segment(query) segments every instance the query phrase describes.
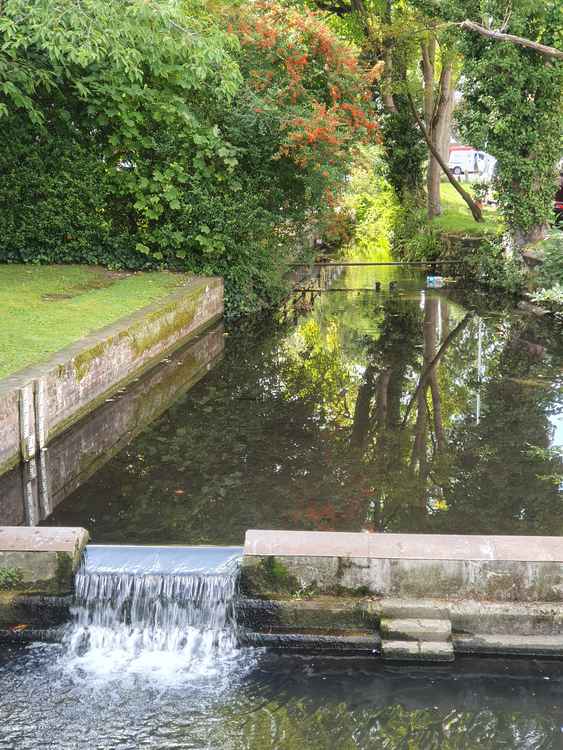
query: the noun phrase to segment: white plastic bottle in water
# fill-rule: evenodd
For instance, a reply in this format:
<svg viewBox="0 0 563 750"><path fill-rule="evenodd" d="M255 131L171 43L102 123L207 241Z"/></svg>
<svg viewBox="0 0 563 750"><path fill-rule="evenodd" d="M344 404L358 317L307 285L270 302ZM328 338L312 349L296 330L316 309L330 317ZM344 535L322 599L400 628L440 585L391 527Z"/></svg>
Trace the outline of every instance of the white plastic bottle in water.
<svg viewBox="0 0 563 750"><path fill-rule="evenodd" d="M439 288L444 286L444 278L440 276L430 275L426 277L426 283L427 287L435 288Z"/></svg>

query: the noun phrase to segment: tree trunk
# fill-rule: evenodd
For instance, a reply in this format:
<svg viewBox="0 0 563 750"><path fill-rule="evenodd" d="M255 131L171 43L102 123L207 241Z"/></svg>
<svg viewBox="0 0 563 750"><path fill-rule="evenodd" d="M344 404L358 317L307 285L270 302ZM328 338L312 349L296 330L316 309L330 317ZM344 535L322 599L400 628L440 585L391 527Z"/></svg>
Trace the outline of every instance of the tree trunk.
<svg viewBox="0 0 563 750"><path fill-rule="evenodd" d="M434 114L435 106L434 88L436 47L436 38L432 33L428 39L421 44L422 58L424 117L424 123L429 137L436 145L436 138ZM426 179L427 199L427 213L429 220L441 214L440 193L440 167L432 152L428 148L428 162Z"/></svg>
<svg viewBox="0 0 563 750"><path fill-rule="evenodd" d="M469 194L463 188L450 171L446 163L434 145L429 137L423 122L421 120L411 95L407 91L407 97L413 114L419 128L429 148L433 155L437 160L449 181L465 202L469 208L475 220L479 222L483 221L482 211Z"/></svg>
<svg viewBox="0 0 563 750"><path fill-rule="evenodd" d="M447 163L449 155L449 134L451 118L451 102L453 98L452 71L452 61L443 60L438 89L438 97L434 103L434 96L430 97L426 93L427 88L434 85L434 65L430 74L430 67L424 63L424 51L423 53L423 68L429 70L424 75L424 86L425 90L424 103L424 115L427 133L435 149L441 157L443 162ZM442 206L440 200L440 178L442 174L440 163L429 147L428 152L428 171L426 177L426 190L427 196L428 218L432 219L442 213ZM447 138L447 153L445 142Z"/></svg>

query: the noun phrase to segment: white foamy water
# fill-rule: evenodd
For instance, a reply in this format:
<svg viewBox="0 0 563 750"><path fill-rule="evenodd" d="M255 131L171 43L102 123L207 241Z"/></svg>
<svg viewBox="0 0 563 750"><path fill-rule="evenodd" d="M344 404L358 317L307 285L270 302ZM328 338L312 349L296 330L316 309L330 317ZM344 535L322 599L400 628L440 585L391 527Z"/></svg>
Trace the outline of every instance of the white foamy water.
<svg viewBox="0 0 563 750"><path fill-rule="evenodd" d="M66 635L66 665L68 669L88 676L115 677L138 674L174 681L216 676L229 670L239 658L234 607L237 584L238 567L231 559L212 573L205 569L189 573L167 572L162 565L151 565L151 572L145 573L128 571L122 564L119 570L107 572L108 566L86 563L75 578L75 602L72 610L73 620Z"/></svg>

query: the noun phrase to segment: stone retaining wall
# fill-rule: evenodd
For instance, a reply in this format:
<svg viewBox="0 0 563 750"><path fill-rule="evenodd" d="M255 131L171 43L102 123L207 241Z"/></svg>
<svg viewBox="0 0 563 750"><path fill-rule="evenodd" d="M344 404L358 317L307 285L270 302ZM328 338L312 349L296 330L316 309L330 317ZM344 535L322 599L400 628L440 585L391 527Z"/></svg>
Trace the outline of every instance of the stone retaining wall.
<svg viewBox="0 0 563 750"><path fill-rule="evenodd" d="M249 644L294 650L378 654L389 660L450 661L459 653L563 657L563 539L556 537L481 536L268 531L247 531L241 583L244 596L239 605L240 618L245 628L242 639Z"/></svg>
<svg viewBox="0 0 563 750"><path fill-rule="evenodd" d="M178 398L188 390L216 364L224 349L224 330L222 321L198 334L156 366L107 400L92 413L58 436L35 457L0 476L0 525L35 525L47 517L64 499L98 470L150 423L156 419Z"/></svg>
<svg viewBox="0 0 563 750"><path fill-rule="evenodd" d="M223 316L223 283L221 278L194 278L171 295L58 352L45 363L27 369L0 381L0 474L24 460L28 460L45 447L59 434L95 408L117 389L153 365L160 358L206 326Z"/></svg>

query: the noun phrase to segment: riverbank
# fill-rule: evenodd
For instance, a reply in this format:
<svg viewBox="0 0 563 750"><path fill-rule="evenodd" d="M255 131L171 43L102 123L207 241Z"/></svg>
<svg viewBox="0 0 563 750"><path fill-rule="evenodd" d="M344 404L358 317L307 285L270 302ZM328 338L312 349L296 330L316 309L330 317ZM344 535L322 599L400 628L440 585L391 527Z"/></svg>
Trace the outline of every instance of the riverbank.
<svg viewBox="0 0 563 750"><path fill-rule="evenodd" d="M26 367L43 361L56 351L105 326L165 296L186 282L190 275L165 272L128 273L110 271L100 267L73 265L58 265L40 266L17 264L0 264L0 307L3 325L0 330L0 349L2 356L0 363L0 379Z"/></svg>
<svg viewBox="0 0 563 750"><path fill-rule="evenodd" d="M27 368L0 381L0 471L8 471L22 460L29 461L35 458L53 439L99 406L118 389L152 367L169 353L207 326L223 316L223 282L221 278L191 277L170 294L163 296L156 302L140 309L58 351L44 362Z"/></svg>

